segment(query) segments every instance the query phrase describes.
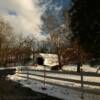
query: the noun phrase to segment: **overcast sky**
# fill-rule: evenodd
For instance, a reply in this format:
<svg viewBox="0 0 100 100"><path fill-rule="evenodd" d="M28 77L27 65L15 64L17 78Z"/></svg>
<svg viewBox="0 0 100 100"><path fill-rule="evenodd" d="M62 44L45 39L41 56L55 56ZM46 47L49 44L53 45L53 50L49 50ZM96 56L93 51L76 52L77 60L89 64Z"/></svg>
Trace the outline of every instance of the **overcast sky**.
<svg viewBox="0 0 100 100"><path fill-rule="evenodd" d="M13 26L16 33L19 34L23 33L25 35L32 34L36 37L41 39L42 37L42 39L46 36L41 35L41 28L43 24L42 19L41 21L41 17L45 10L47 6L42 6L42 7L38 5L42 0L0 0L0 15L4 17L7 21L9 21L12 26ZM56 0L59 1L63 1L61 0ZM48 1L50 0L46 0L44 1ZM58 10L60 8L59 6ZM66 1L68 0L64 0Z"/></svg>

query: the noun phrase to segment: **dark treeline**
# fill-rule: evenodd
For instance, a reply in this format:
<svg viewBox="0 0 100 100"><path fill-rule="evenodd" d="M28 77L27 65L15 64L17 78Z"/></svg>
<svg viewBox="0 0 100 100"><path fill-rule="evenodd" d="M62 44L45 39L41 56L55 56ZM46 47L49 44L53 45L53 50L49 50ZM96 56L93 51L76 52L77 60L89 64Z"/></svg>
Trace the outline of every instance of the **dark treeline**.
<svg viewBox="0 0 100 100"><path fill-rule="evenodd" d="M96 65L99 60L100 62L100 42L99 44L100 40L100 7L99 2L98 0L92 1L94 0L71 0L71 2L72 6L71 6L69 11L71 20L71 24L70 24L73 36L72 41L77 40L79 44L79 50L80 48L82 49L86 52L91 53L91 57L90 62L95 64L94 62L96 62ZM80 55L81 55L80 51L79 54ZM79 61L79 63L83 63L81 62Z"/></svg>

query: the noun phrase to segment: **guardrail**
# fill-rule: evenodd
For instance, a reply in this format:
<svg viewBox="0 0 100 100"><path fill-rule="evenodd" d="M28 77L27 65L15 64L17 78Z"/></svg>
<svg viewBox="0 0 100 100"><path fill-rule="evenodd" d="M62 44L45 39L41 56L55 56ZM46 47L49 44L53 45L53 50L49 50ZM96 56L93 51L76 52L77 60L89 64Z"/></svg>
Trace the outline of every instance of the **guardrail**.
<svg viewBox="0 0 100 100"><path fill-rule="evenodd" d="M82 92L82 96L84 92L86 92L98 94L100 95L100 86L100 81L96 82L95 80L89 81L84 78L94 78L92 79L98 78L98 79L100 78L100 74L88 72L83 72L79 73L72 71L62 71L46 70L40 70L32 69L24 68L25 67L21 68L16 72L19 77L22 77L27 79L36 80L44 83L44 87L46 83L49 84L51 84L64 87L67 88L74 89ZM89 86L99 87L99 88L92 88L94 89L89 88Z"/></svg>

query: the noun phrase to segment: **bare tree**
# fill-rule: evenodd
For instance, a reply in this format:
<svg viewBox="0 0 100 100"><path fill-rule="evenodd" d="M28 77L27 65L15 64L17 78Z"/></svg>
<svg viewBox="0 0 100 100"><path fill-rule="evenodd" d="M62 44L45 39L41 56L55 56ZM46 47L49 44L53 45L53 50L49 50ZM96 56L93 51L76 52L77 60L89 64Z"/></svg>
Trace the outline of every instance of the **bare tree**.
<svg viewBox="0 0 100 100"><path fill-rule="evenodd" d="M62 32L62 27L59 27L55 32L51 33L50 32L50 36L51 42L54 48L56 53L58 56L58 60L59 66L58 66L61 70L62 66L62 55L63 49L67 47L67 42L68 42L65 36Z"/></svg>
<svg viewBox="0 0 100 100"><path fill-rule="evenodd" d="M62 53L64 48L67 48L68 44L69 46L70 36L70 32L71 34L69 27L69 20L68 13L64 14L67 16L64 16L67 17L67 19L65 18L65 22L64 20L63 23L58 24L57 22L55 23L53 16L48 16L47 21L47 28L49 35L50 40L53 48L51 49L55 49L55 52L58 56L58 60L59 66L58 66L61 70L62 64Z"/></svg>
<svg viewBox="0 0 100 100"><path fill-rule="evenodd" d="M0 60L1 64L0 65L4 64L3 65L6 63L7 59L8 52L11 45L11 41L14 40L13 36L14 38L13 30L9 23L5 21L1 16L0 18ZM12 41L12 43L13 43L13 42Z"/></svg>

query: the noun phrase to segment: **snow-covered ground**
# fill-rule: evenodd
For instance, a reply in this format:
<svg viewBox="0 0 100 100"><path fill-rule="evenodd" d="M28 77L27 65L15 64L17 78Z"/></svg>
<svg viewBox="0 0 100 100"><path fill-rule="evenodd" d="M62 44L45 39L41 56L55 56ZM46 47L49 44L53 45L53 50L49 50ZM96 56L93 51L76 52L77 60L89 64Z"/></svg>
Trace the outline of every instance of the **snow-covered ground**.
<svg viewBox="0 0 100 100"><path fill-rule="evenodd" d="M100 73L100 66L92 67L89 65L84 65L81 67L84 72L89 72ZM62 70L67 71L77 71L77 66L75 65L64 65L62 68ZM37 66L27 66L31 69L35 69L40 70L44 69L44 67L44 66L39 65ZM50 70L52 68L48 66L46 67L45 68L46 70ZM25 67L23 66L18 66L21 67ZM52 64L52 66L53 66L53 65Z"/></svg>
<svg viewBox="0 0 100 100"><path fill-rule="evenodd" d="M61 78L74 79L79 80L82 78L80 76L76 75L66 74L52 73L46 73L46 76L52 76ZM83 76L84 81L95 82L96 82L100 83L100 78L98 77L97 77ZM88 65L83 65L83 67L82 68L84 72L92 72L96 73L96 72L98 68L99 67L95 68L91 67ZM66 71L75 71L76 73L77 67L75 66L63 66L63 70ZM40 70L44 70L44 66L40 66L40 65L36 67L28 66L28 69ZM43 72L34 71L34 73L35 74L39 75L37 74L41 75L45 75L44 74ZM51 71L50 70L50 68L46 67L45 66L45 70ZM30 70L30 74L31 73L33 73L33 72L32 70L32 72ZM100 70L98 72L100 75ZM100 87L99 86L99 88L100 88Z"/></svg>
<svg viewBox="0 0 100 100"><path fill-rule="evenodd" d="M32 90L47 94L51 96L52 96L65 100L82 100L81 97L81 95L82 93L76 90L73 90L66 87L59 86L47 84L45 85L46 89L47 90L42 90L42 87L44 87L44 84L41 82L35 80L31 80L26 78L18 77L21 76L27 77L27 76L27 74L22 74L16 73L15 75L9 76L8 77L13 80L19 82L25 86L31 88ZM52 79L46 78L46 81L49 82L50 82L62 85L67 85L73 87L80 87L80 84L72 83L74 82L63 81ZM46 73L46 76L51 76L70 79L75 79L80 80L80 76L68 75L63 74L51 73ZM84 93L84 100L100 100L100 95L93 94L89 93ZM100 78L98 77L84 77L84 80L87 81L96 82L100 83ZM96 70L96 68L92 68L89 66L84 66L84 69L87 73L88 71L95 72ZM43 70L44 68L43 66L31 67L33 66L27 66L29 67L25 67L29 69L39 70ZM75 68L77 67L71 66L64 66L63 69L66 70L71 70L75 71ZM42 80L43 82L44 78L42 77L31 75L28 76L29 77L30 77L34 79ZM31 74L44 75L44 73L42 72L30 71ZM86 88L99 89L100 89L100 86L93 86L87 85ZM19 69L24 68L24 65L23 67L20 67L16 68L20 70L18 71L22 71ZM45 69L49 71L51 69L49 68L45 68Z"/></svg>
<svg viewBox="0 0 100 100"><path fill-rule="evenodd" d="M85 71L85 72L94 72L97 73L97 70L98 70L98 73L100 73L100 69L99 69L100 68L100 66L92 67L90 65L84 65L82 66L83 71ZM65 65L65 66L63 66L63 68L62 68L63 70L68 70L68 71L77 71L77 66L74 65ZM98 69L99 69L99 70Z"/></svg>
<svg viewBox="0 0 100 100"><path fill-rule="evenodd" d="M28 77L27 76L27 74L19 74L19 73L23 73L34 74L36 75L29 75L29 77L40 80L44 80L43 76L44 78L44 72L42 71L41 71L40 72L35 70L39 70L44 70L44 66L40 66L34 67L30 66L26 67L22 66L24 67L18 67L17 70L18 68L18 73L20 76ZM45 75L45 76L50 77L61 78L65 79L69 79L81 81L81 76L80 75L68 74L54 73L50 72L49 74L49 72L45 72ZM73 82L65 81L57 79L56 80L54 79L46 78L45 80L48 82L56 83L60 85L66 85L76 87L80 87L81 85L81 84ZM97 77L93 76L95 77L91 76L93 77L89 76L83 76L83 81L94 82L95 82L99 84L100 84L100 77ZM96 87L96 85L84 84L84 88L93 89L100 89L100 86L97 85ZM92 73L94 70L94 73L96 69L94 68L88 67L88 66L84 66L85 69L87 67L86 72L89 71L87 69L89 69ZM64 70L67 70L69 68L71 70L70 68L74 67L73 68L72 70L75 71L76 70L73 70L75 67L71 66L68 67L67 65L67 69L65 68ZM50 71L50 70L51 69L46 67L45 70ZM32 69L34 71L28 71L28 69ZM23 68L27 70L26 71L24 70L20 70L22 69L23 69Z"/></svg>
<svg viewBox="0 0 100 100"><path fill-rule="evenodd" d="M19 67L0 67L0 70L9 69L17 69Z"/></svg>
<svg viewBox="0 0 100 100"><path fill-rule="evenodd" d="M61 87L59 86L53 85L45 84L46 90L41 89L44 87L44 84L40 82L33 80L28 79L28 80L24 78L20 77L16 76L18 75L14 75L12 76L8 76L9 78L15 81L20 82L23 86L28 87L35 91L42 93L46 93L45 94L59 98L63 100L82 100L81 97L81 92L66 88ZM97 95L88 93L84 93L84 100L100 100L100 95Z"/></svg>

